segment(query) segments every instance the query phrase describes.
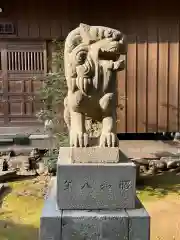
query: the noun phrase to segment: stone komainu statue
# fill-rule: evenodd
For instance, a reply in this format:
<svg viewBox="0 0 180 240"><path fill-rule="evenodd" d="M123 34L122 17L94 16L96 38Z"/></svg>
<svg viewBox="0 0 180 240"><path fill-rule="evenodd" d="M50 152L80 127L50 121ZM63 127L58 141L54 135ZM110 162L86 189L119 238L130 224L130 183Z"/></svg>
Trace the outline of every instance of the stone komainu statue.
<svg viewBox="0 0 180 240"><path fill-rule="evenodd" d="M85 147L89 145L89 139L85 127L85 121L86 117L90 118L93 120L102 121L102 132L100 138L100 146L103 147L107 146L112 147L117 145L116 132L116 71L123 70L125 66L124 59L126 52L126 43L124 35L119 31L107 27L95 26L90 26L85 24L81 24L76 29L70 32L66 39L65 44L64 61L65 73L68 89L68 94L64 101L65 110L64 111L64 119L69 129L70 137L70 146L81 147Z"/></svg>

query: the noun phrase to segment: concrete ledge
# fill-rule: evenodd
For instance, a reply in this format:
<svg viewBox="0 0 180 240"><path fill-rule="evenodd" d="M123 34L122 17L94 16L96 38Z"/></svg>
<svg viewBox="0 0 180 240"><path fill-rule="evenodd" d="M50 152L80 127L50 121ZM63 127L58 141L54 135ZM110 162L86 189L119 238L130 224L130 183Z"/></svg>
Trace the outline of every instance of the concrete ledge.
<svg viewBox="0 0 180 240"><path fill-rule="evenodd" d="M36 140L49 139L49 136L46 134L31 134L29 137L30 140Z"/></svg>
<svg viewBox="0 0 180 240"><path fill-rule="evenodd" d="M55 138L51 138L46 134L33 134L29 136L30 143L32 147L42 149L55 148Z"/></svg>
<svg viewBox="0 0 180 240"><path fill-rule="evenodd" d="M0 134L0 139L5 139L9 138L12 139L16 137L16 134L12 134L8 133L6 134Z"/></svg>
<svg viewBox="0 0 180 240"><path fill-rule="evenodd" d="M51 148L55 148L55 138L51 138L46 134L30 134L32 135L24 134L19 135L17 134L0 134L0 147L3 146L1 147L8 145L6 146L11 146L15 145L17 146L21 146L21 145L26 147L28 146L32 148L46 149ZM1 152L1 148L0 150Z"/></svg>
<svg viewBox="0 0 180 240"><path fill-rule="evenodd" d="M0 146L8 145L12 145L14 140L12 139L14 138L8 138L2 137L4 138L0 138Z"/></svg>
<svg viewBox="0 0 180 240"><path fill-rule="evenodd" d="M55 183L53 187L52 184L54 183L54 179L53 179L50 184L50 189L46 198L40 221L40 227L39 236L39 240L47 240L51 239L56 240L61 240L61 224L62 212L57 208L56 199L56 185Z"/></svg>
<svg viewBox="0 0 180 240"><path fill-rule="evenodd" d="M129 221L129 236L128 240L133 240L137 239L142 240L150 240L150 217L146 210L138 198L136 198L136 205L135 209L130 209L126 210L127 215L128 213Z"/></svg>

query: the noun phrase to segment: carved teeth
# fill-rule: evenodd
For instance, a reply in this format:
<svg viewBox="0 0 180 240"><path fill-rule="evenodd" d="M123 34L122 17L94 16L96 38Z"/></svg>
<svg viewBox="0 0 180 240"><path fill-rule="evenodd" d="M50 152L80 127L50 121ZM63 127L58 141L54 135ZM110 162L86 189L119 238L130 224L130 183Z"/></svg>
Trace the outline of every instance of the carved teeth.
<svg viewBox="0 0 180 240"><path fill-rule="evenodd" d="M108 50L104 49L101 49L101 52L108 52L106 53L111 52L115 52L119 49L115 48L113 48Z"/></svg>

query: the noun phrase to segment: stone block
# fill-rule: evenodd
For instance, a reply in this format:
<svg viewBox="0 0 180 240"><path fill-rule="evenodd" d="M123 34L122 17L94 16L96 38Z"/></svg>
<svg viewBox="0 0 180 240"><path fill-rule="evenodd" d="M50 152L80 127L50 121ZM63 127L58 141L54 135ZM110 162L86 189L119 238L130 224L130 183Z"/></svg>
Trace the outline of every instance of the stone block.
<svg viewBox="0 0 180 240"><path fill-rule="evenodd" d="M72 163L111 163L115 163L119 162L120 159L119 154L119 148L113 147L115 148L105 148L93 147L89 147L87 148L69 148L69 158L70 158ZM62 152L64 148L65 149L64 147L62 150Z"/></svg>
<svg viewBox="0 0 180 240"><path fill-rule="evenodd" d="M117 240L121 239L128 240L128 216L125 210L111 211L95 210L97 211L89 211L81 210L83 211L69 210L64 210L62 216L62 240L89 240L108 239Z"/></svg>
<svg viewBox="0 0 180 240"><path fill-rule="evenodd" d="M40 222L39 240L51 240L49 239L57 240L61 240L61 227L62 215L62 211L58 209L56 201L56 183L53 179L54 183L53 181L54 184L51 183L52 187L51 187L45 202L41 217Z"/></svg>
<svg viewBox="0 0 180 240"><path fill-rule="evenodd" d="M81 209L85 210L90 209L110 209L131 208L135 208L135 197L136 191L135 187L136 177L136 169L135 165L131 162L113 163L103 164L105 163L71 163L71 160L67 161L69 154L69 148L63 148L62 152L60 148L60 155L57 165L57 200L59 208L68 210L73 209L79 210Z"/></svg>
<svg viewBox="0 0 180 240"><path fill-rule="evenodd" d="M129 236L128 240L150 240L150 217L146 210L138 198L136 198L136 205L135 209L130 209L126 210L129 220Z"/></svg>
<svg viewBox="0 0 180 240"><path fill-rule="evenodd" d="M128 162L128 157L123 154L118 147L114 147L110 148L106 147L105 148L101 147L93 147L81 148L65 147L61 147L60 150L59 154L59 158L62 163L113 163L124 162Z"/></svg>

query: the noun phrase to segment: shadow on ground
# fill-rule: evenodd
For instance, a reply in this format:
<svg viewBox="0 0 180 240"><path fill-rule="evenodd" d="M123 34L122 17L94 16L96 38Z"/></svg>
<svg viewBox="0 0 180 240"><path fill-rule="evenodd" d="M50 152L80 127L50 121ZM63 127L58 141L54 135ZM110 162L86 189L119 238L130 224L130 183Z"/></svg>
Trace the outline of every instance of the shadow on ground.
<svg viewBox="0 0 180 240"><path fill-rule="evenodd" d="M160 140L158 141L172 140L173 138L173 136L171 136L171 133L167 132L163 135L162 133L155 133L151 132L153 133L118 133L117 136L119 140L157 140L155 141ZM164 131L165 130L161 131L164 132Z"/></svg>
<svg viewBox="0 0 180 240"><path fill-rule="evenodd" d="M154 196L160 198L161 198L174 193L180 195L180 175L179 173L171 172L163 172L159 174L154 176L150 175L151 176L144 176L139 179L137 183L137 190L140 195L148 196Z"/></svg>
<svg viewBox="0 0 180 240"><path fill-rule="evenodd" d="M5 182L4 180L3 183L8 183L13 182L11 183L15 182L19 182L23 181L21 182L28 180L34 180L37 176L38 175L29 176L17 175L16 177L9 179L8 178Z"/></svg>
<svg viewBox="0 0 180 240"><path fill-rule="evenodd" d="M33 240L38 240L38 232L39 230L33 226L29 225L17 224L13 222L10 221L0 220L0 239L3 240ZM1 214L0 217L1 218L2 218Z"/></svg>

